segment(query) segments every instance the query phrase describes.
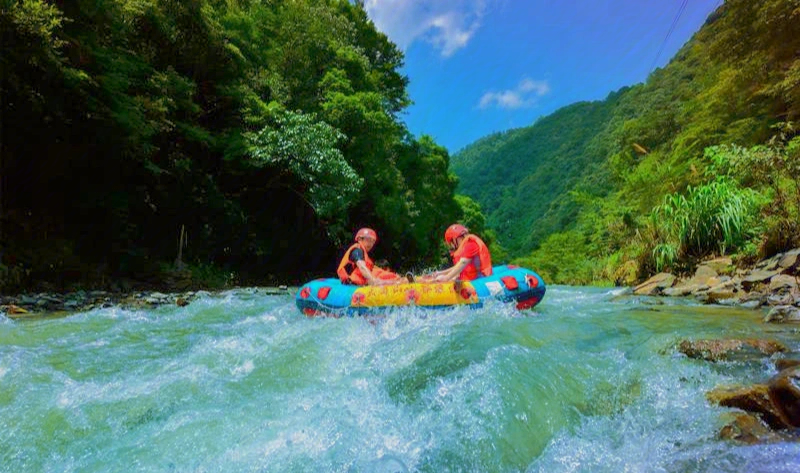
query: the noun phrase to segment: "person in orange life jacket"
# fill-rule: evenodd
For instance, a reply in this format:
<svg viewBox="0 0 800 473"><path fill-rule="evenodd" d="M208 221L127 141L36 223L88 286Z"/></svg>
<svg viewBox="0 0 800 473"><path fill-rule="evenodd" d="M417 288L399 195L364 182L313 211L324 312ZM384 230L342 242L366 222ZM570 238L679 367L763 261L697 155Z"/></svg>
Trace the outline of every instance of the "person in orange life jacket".
<svg viewBox="0 0 800 473"><path fill-rule="evenodd" d="M467 228L459 224L452 224L445 232L444 238L453 259L453 266L447 269L435 272L418 279L422 282L442 282L462 280L472 280L492 274L491 256L487 245L477 236L469 233Z"/></svg>
<svg viewBox="0 0 800 473"><path fill-rule="evenodd" d="M370 257L369 252L377 241L377 235L375 231L369 228L362 228L355 233L355 241L345 253L337 269L337 274L343 283L359 285L389 285L406 283L408 280L388 270L376 266Z"/></svg>

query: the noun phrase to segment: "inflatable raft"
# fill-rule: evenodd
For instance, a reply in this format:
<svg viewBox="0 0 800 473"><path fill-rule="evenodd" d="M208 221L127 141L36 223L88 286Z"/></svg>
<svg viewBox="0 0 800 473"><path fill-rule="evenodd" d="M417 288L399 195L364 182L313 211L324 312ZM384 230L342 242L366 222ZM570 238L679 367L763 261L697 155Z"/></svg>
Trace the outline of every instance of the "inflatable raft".
<svg viewBox="0 0 800 473"><path fill-rule="evenodd" d="M512 303L519 309L532 308L541 301L545 294L546 288L541 276L530 270L512 265L494 266L492 275L471 281L439 283L414 283L385 286L365 286L345 285L335 278L328 278L313 280L300 287L295 297L297 307L307 316L348 316L374 314L393 307L413 306L429 309L444 309L456 306L482 307L489 300Z"/></svg>

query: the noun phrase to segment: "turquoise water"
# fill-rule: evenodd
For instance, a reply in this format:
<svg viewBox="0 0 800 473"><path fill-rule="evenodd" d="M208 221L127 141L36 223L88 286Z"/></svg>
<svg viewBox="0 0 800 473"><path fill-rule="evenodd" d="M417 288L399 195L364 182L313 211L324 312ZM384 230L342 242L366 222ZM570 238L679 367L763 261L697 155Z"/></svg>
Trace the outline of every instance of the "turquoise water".
<svg viewBox="0 0 800 473"><path fill-rule="evenodd" d="M800 334L760 323L761 312L694 305L684 301L639 299L610 290L554 286L534 312L521 313L504 306L436 312L403 309L380 318L308 319L297 311L291 296L270 296L251 288L200 298L185 307L163 307L149 311L108 308L52 319L12 320L0 316L0 472L46 472L170 471L181 472L446 472L799 472L800 443L740 446L716 439L727 409L709 406L703 394L719 384L762 382L774 373L773 360L712 365L676 354L675 345L684 338L765 336L779 340L800 351Z"/></svg>

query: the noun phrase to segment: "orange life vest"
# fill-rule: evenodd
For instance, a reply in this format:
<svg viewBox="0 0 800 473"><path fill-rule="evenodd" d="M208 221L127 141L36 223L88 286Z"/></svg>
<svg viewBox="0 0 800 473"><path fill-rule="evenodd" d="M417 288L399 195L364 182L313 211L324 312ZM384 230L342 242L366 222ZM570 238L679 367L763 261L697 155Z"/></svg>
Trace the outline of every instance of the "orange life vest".
<svg viewBox="0 0 800 473"><path fill-rule="evenodd" d="M350 255L356 248L360 248L364 253L364 262L369 270L375 278L380 279L392 280L400 277L395 273L375 265L364 247L359 243L354 243L345 253L336 271L340 281L344 283L355 284L359 286L363 286L369 283L355 263L350 260Z"/></svg>
<svg viewBox="0 0 800 473"><path fill-rule="evenodd" d="M365 285L368 283L367 279L363 276L355 263L350 260L350 254L354 249L359 248L363 251L365 263L368 269L373 270L374 264L368 254L367 250L358 242L356 242L346 251L337 269L337 275L342 283L349 283L359 285Z"/></svg>
<svg viewBox="0 0 800 473"><path fill-rule="evenodd" d="M467 241L473 241L478 244L479 252L462 271L458 278L462 280L473 280L482 276L490 276L492 273L492 264L489 250L485 243L478 237L471 234L467 234L457 249L452 254L454 264L457 264L461 259L467 257L463 255Z"/></svg>

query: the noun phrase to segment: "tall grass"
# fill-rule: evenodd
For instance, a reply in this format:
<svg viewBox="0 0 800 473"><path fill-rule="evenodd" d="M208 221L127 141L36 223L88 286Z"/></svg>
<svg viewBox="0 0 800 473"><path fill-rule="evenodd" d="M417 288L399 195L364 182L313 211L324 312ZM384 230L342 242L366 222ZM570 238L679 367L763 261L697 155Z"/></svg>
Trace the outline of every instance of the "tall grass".
<svg viewBox="0 0 800 473"><path fill-rule="evenodd" d="M654 208L649 217L650 234L655 236L651 255L655 268L659 271L683 259L695 259L714 254L724 254L744 247L762 231L758 216L765 199L757 192L748 188L741 188L731 179L719 178L698 187L689 187L685 194L672 194L665 196L663 204Z"/></svg>

